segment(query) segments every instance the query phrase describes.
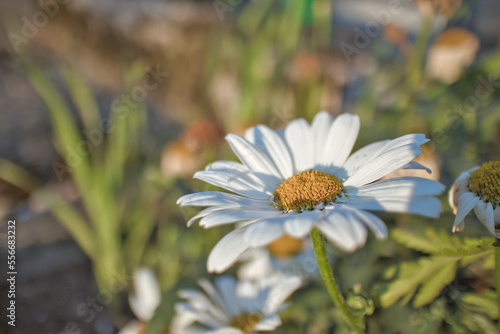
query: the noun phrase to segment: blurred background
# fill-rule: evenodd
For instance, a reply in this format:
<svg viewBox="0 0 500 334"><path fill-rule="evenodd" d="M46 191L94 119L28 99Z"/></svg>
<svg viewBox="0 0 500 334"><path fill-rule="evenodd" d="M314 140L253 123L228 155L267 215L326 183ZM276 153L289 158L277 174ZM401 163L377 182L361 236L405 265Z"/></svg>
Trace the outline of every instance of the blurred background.
<svg viewBox="0 0 500 334"><path fill-rule="evenodd" d="M1 0L0 9L0 258L6 259L6 221L17 220L16 328L8 328L2 315L0 332L18 333L102 333L114 333L134 317L127 303L134 270L144 265L154 269L163 293L162 310L150 332L168 324L179 287L194 286L198 278L207 276L205 265L208 252L228 229L220 228L206 231L194 226L188 231L184 224L197 210L178 209L174 201L185 193L212 189L190 177L213 160L235 159L224 140L225 133L243 134L247 127L262 123L279 130L294 118L302 117L310 121L320 109L335 115L346 111L360 115L362 128L356 148L377 140L396 137L411 132L425 133L432 141L418 161L434 171L428 176L450 186L459 173L484 161L500 160L500 21L500 3L494 0L205 0L178 1L156 0ZM337 269L347 287L358 283L369 289L387 265L416 256L393 241L373 244L345 258ZM284 314L284 325L277 333L342 333L328 313L332 308L319 283L294 296L295 305ZM373 316L373 333L408 333L424 319L433 326L425 332L448 332L451 321L428 310L418 311L408 306L380 311ZM472 291L491 281L491 273L480 271L465 275L458 285ZM450 232L453 218L443 195L445 213L440 221L420 220L420 231L430 226ZM402 216L385 219L392 225L414 228L416 219ZM7 286L2 275L0 307L5 310ZM481 229L470 228L467 235L481 235ZM465 321L457 313L457 328ZM452 300L450 308L460 307Z"/></svg>

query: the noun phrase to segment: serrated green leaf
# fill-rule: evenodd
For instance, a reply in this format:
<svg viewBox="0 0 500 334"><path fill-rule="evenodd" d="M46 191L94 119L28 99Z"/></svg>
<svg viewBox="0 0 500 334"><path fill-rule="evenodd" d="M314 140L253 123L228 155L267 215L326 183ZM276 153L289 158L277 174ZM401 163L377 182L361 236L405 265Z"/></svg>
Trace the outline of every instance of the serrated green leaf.
<svg viewBox="0 0 500 334"><path fill-rule="evenodd" d="M393 230L391 233L391 238L397 242L409 248L422 252L430 254L439 254L445 249L452 249L460 246L460 239L452 237L450 234L442 230L427 229L424 235L418 235L412 231L398 230Z"/></svg>
<svg viewBox="0 0 500 334"><path fill-rule="evenodd" d="M489 318L494 320L498 318L499 311L499 307L496 294L494 291L486 291L480 295L476 293L464 293L458 301L458 305L465 310L477 313L482 313L487 314Z"/></svg>
<svg viewBox="0 0 500 334"><path fill-rule="evenodd" d="M413 301L413 306L417 308L428 304L434 300L441 292L443 288L453 280L456 274L458 260L452 261L446 264L426 281L422 285L415 298Z"/></svg>
<svg viewBox="0 0 500 334"><path fill-rule="evenodd" d="M415 262L403 262L399 267L393 280L386 285L386 291L381 294L380 298L380 302L383 307L388 307L392 305L400 299L403 298L402 304L406 304L411 298L419 287L425 284L430 280L434 282L433 278L437 275L440 275L440 271L446 268L444 273L441 274L442 277L447 278L454 273L449 272L452 268L449 263L456 263L460 258L436 257L430 258L422 258ZM439 285L432 289L436 283L432 283L426 289L421 301L427 301L429 297L436 293L439 286L441 286L440 292L444 285Z"/></svg>
<svg viewBox="0 0 500 334"><path fill-rule="evenodd" d="M438 244L430 242L427 238L423 236L415 235L415 233L404 230L396 229L391 231L391 238L397 242L409 248L426 253L433 253L439 251L440 248Z"/></svg>

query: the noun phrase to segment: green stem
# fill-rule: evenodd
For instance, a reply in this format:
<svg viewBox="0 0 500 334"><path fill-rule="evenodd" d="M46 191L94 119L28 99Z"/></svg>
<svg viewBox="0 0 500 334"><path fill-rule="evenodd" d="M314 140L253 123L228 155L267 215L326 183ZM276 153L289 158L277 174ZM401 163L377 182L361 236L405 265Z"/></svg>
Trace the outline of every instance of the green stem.
<svg viewBox="0 0 500 334"><path fill-rule="evenodd" d="M320 272L331 298L334 303L340 310L344 318L355 333L363 333L358 323L346 304L343 296L338 285L335 280L330 264L323 239L323 238L320 232L317 228L313 228L310 233L313 244L316 257Z"/></svg>
<svg viewBox="0 0 500 334"><path fill-rule="evenodd" d="M500 240L499 240L495 238L495 244L494 242L495 250L495 278L497 294L497 301L499 306L500 304ZM499 318L499 333L500 331L500 316ZM500 315L500 305L499 307L499 317Z"/></svg>

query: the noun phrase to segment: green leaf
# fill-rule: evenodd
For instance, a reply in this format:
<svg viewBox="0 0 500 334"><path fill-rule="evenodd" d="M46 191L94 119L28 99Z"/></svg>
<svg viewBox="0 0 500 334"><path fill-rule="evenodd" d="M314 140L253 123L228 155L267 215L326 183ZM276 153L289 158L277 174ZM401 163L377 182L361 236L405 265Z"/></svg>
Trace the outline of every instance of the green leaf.
<svg viewBox="0 0 500 334"><path fill-rule="evenodd" d="M53 213L60 222L69 232L83 251L91 258L95 260L95 244L92 229L82 215L68 203L57 197L57 195L51 193L44 196L48 199L48 205Z"/></svg>
<svg viewBox="0 0 500 334"><path fill-rule="evenodd" d="M433 300L441 292L442 288L452 280L456 271L456 265L459 258L436 257L426 258L420 258L417 262L403 262L398 268L392 281L382 285L379 289L384 290L380 296L380 302L383 307L389 307L403 297L402 304L406 304L421 286L423 289L422 293L415 302L420 306L427 304Z"/></svg>
<svg viewBox="0 0 500 334"><path fill-rule="evenodd" d="M440 293L445 286L451 282L454 278L456 273L458 261L453 261L446 264L426 281L422 285L415 298L413 302L413 307L420 307L428 304L434 300Z"/></svg>
<svg viewBox="0 0 500 334"><path fill-rule="evenodd" d="M458 301L459 306L467 311L478 313L482 313L487 314L489 318L494 320L498 318L499 311L499 307L496 294L494 291L489 290L481 294L473 293L464 293Z"/></svg>
<svg viewBox="0 0 500 334"><path fill-rule="evenodd" d="M391 238L397 242L409 248L422 252L430 254L440 254L445 249L454 248L459 247L461 243L459 239L442 230L438 231L430 228L426 230L425 235L419 235L412 231L400 230L393 230L391 233Z"/></svg>

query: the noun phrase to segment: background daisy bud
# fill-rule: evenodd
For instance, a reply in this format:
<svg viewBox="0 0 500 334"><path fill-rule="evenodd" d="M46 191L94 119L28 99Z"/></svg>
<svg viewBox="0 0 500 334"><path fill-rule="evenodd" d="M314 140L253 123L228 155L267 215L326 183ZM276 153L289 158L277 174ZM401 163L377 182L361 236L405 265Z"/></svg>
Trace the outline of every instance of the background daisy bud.
<svg viewBox="0 0 500 334"><path fill-rule="evenodd" d="M437 37L430 49L426 66L426 72L428 76L447 84L451 84L457 81L465 68L474 62L479 46L479 40L474 34L463 28L450 28Z"/></svg>

